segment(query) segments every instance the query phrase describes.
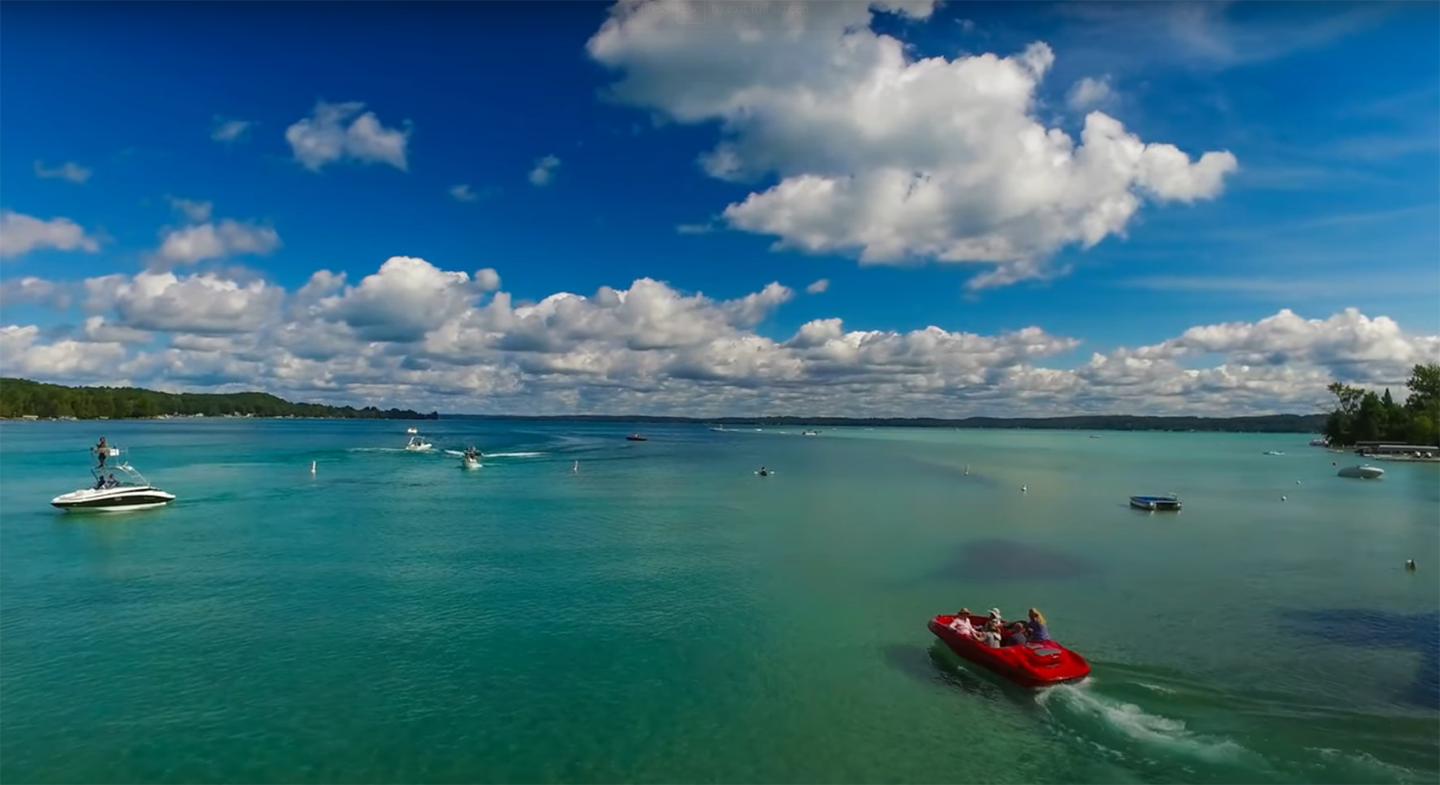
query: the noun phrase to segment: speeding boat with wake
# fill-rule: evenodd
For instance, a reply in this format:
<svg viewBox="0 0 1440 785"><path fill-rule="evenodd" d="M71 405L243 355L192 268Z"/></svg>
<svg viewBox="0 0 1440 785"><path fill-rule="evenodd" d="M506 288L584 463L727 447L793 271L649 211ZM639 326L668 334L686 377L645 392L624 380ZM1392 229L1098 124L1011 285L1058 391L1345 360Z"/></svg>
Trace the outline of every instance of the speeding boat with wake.
<svg viewBox="0 0 1440 785"><path fill-rule="evenodd" d="M417 435L412 435L405 448L408 451L427 451L433 449L433 444L427 441L424 437Z"/></svg>
<svg viewBox="0 0 1440 785"><path fill-rule="evenodd" d="M1041 687L1081 680L1090 674L1090 667L1082 656L1053 641L1037 641L994 648L979 640L964 635L949 625L956 620L955 614L936 615L927 625L928 629L959 657L987 668L1019 685L1029 687ZM983 627L988 617L972 614L968 618L976 628Z"/></svg>
<svg viewBox="0 0 1440 785"><path fill-rule="evenodd" d="M57 496L50 502L54 507L68 511L118 512L156 508L167 504L176 499L175 495L155 487L126 461L120 460L121 450L112 446L101 448L97 452L97 463L89 469L95 480L94 485Z"/></svg>
<svg viewBox="0 0 1440 785"><path fill-rule="evenodd" d="M461 467L468 470L480 469L482 465L481 462L482 455L477 449L472 446L465 451L461 457Z"/></svg>

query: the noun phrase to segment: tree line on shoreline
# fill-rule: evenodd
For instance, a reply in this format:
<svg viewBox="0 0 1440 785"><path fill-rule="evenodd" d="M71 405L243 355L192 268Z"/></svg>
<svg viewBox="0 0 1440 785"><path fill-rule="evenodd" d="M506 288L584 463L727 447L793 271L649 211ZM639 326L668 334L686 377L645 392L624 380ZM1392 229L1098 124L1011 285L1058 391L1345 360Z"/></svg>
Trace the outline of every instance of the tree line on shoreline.
<svg viewBox="0 0 1440 785"><path fill-rule="evenodd" d="M1332 446L1351 447L1360 442L1385 442L1423 446L1440 446L1440 363L1415 364L1405 386L1410 391L1403 403L1395 402L1388 387L1380 394L1342 383L1332 383L1327 388L1336 398L1336 407L1326 418L1322 431Z"/></svg>
<svg viewBox="0 0 1440 785"><path fill-rule="evenodd" d="M169 393L130 387L72 387L16 378L0 378L0 418L38 417L42 418L111 419L151 418L169 415L284 417L405 420L438 419L438 413L422 414L413 410L343 407L306 403L294 403L267 393L253 392L222 394L198 393Z"/></svg>

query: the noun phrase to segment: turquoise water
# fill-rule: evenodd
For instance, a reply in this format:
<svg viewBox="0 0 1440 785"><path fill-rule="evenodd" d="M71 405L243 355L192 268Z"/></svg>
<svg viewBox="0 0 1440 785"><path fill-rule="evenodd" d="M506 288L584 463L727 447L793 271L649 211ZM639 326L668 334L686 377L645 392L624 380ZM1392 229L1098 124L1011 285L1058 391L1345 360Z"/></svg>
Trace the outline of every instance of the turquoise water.
<svg viewBox="0 0 1440 785"><path fill-rule="evenodd" d="M1440 557L1440 466L1391 463L1380 482L1338 479L1330 462L1353 459L1305 446L1307 435L1251 435L827 429L817 439L772 431L717 433L700 426L644 426L650 442L623 441L631 426L446 420L420 425L440 449L475 444L491 455L480 472L463 472L455 455L403 453L405 423L186 420L180 421L0 424L0 780L12 782L1355 782L1435 782L1440 776ZM1019 615L1032 604L1047 613L1054 635L1092 661L1090 681L1037 692L1012 687L948 654L924 628L929 616L964 605ZM103 432L156 484L180 496L171 508L114 515L64 515L47 502L87 480L85 449ZM1128 510L1129 494L1177 492L1187 504L1178 515Z"/></svg>

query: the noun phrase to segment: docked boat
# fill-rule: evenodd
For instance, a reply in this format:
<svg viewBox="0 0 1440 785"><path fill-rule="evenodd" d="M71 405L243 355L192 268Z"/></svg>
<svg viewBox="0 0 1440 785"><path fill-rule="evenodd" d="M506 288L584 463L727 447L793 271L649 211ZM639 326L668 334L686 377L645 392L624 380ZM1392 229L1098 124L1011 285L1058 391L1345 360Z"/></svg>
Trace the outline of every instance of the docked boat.
<svg viewBox="0 0 1440 785"><path fill-rule="evenodd" d="M1366 464L1362 464L1341 468L1337 473L1338 476L1348 478L1371 479L1380 479L1384 474L1384 470L1378 467Z"/></svg>
<svg viewBox="0 0 1440 785"><path fill-rule="evenodd" d="M987 668L1023 686L1040 687L1081 680L1090 674L1090 667L1082 656L1053 641L1038 641L994 648L981 641L963 636L949 625L957 618L949 614L935 616L927 625L928 629L959 657ZM975 627L980 628L988 621L986 617L972 614L969 618Z"/></svg>
<svg viewBox="0 0 1440 785"><path fill-rule="evenodd" d="M1181 503L1176 495L1170 493L1169 495L1157 496L1138 495L1130 497L1129 501L1132 508L1153 511L1180 511Z"/></svg>
<svg viewBox="0 0 1440 785"><path fill-rule="evenodd" d="M633 433L625 437L627 441L643 442L648 440L647 438L637 433Z"/></svg>
<svg viewBox="0 0 1440 785"><path fill-rule="evenodd" d="M433 444L429 442L421 436L417 435L412 435L405 447L406 451L427 451L433 449Z"/></svg>
<svg viewBox="0 0 1440 785"><path fill-rule="evenodd" d="M155 487L127 462L120 459L121 449L107 446L104 450L105 463L93 466L90 471L95 480L92 486L65 493L52 499L51 503L54 507L68 511L116 512L149 509L165 505L176 499L175 495Z"/></svg>

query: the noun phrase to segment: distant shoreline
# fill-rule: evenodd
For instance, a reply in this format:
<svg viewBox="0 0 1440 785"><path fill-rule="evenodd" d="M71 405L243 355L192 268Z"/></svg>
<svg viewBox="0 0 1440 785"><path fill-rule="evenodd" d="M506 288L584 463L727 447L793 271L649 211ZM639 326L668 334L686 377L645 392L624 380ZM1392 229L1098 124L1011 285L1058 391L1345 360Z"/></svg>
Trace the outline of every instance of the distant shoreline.
<svg viewBox="0 0 1440 785"><path fill-rule="evenodd" d="M670 416L618 415L485 415L441 414L441 420L468 420L653 424L688 424L718 426L782 427L859 427L1029 430L1120 431L1175 431L1255 433L1318 433L1324 424L1327 415L1262 415L1222 418L1183 416L1142 416L1120 415L1070 416L1042 418L1011 418L977 417L954 419L930 418L763 417L729 417L701 418Z"/></svg>

